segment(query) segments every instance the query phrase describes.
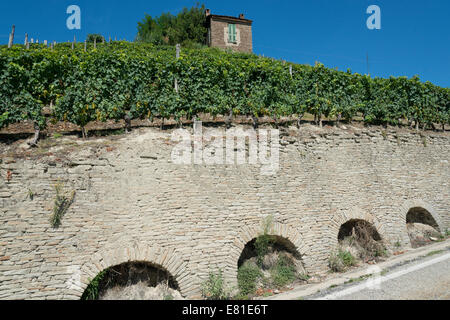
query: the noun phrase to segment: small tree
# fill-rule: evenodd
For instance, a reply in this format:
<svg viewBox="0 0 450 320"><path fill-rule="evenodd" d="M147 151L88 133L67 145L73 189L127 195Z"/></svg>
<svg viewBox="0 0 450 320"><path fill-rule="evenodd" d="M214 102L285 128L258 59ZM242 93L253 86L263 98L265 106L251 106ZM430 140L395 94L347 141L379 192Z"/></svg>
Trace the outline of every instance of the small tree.
<svg viewBox="0 0 450 320"><path fill-rule="evenodd" d="M88 43L94 43L94 41L97 43L99 43L103 41L104 37L102 35L98 34L88 34L87 39L86 39Z"/></svg>
<svg viewBox="0 0 450 320"><path fill-rule="evenodd" d="M205 45L207 30L205 26L206 22L205 9L204 5L200 6L197 2L197 5L189 9L185 7L178 15L173 15L170 13L164 13L158 17L152 17L148 15L140 22L138 22L138 33L136 39L140 42L147 42L156 45L174 45L179 43L185 46Z"/></svg>
<svg viewBox="0 0 450 320"><path fill-rule="evenodd" d="M216 273L210 272L208 278L202 285L202 296L208 300L229 300L231 296L230 290L226 287L222 271L220 270Z"/></svg>

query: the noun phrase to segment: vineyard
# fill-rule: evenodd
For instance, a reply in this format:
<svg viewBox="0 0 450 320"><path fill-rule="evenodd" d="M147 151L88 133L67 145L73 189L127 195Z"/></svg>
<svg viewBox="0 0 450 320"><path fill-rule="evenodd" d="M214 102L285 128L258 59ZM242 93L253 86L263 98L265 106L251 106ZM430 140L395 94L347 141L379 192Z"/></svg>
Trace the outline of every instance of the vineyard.
<svg viewBox="0 0 450 320"><path fill-rule="evenodd" d="M287 115L299 120L307 113L314 116L318 125L324 118L349 121L357 117L370 124L393 124L407 123L430 128L438 124L445 128L445 124L450 124L450 89L436 86L428 82L423 83L416 77L409 79L405 77L382 79L326 68L321 64L310 66L293 64L249 54L230 53L208 48L200 49L182 49L181 56L176 58L175 48L124 42L113 42L90 47L85 52L83 44L77 44L72 51L72 44L59 44L50 49L43 45L32 44L30 49L17 45L11 48L0 47L0 129L17 122L32 121L38 129L44 129L48 122L67 121L83 128L92 121L143 119L173 119L181 123L182 119L191 119L203 114L230 116L234 115L251 116L256 124L259 117L268 116L276 119ZM45 107L50 109L51 117L46 117L42 111Z"/></svg>

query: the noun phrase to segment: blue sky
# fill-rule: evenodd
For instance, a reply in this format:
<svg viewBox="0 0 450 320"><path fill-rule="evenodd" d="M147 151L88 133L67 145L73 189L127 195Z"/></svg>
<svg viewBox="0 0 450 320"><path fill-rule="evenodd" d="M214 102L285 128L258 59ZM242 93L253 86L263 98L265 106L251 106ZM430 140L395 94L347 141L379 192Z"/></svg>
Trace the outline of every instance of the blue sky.
<svg viewBox="0 0 450 320"><path fill-rule="evenodd" d="M206 0L202 2L216 14L237 16L241 12L254 21L254 53L304 64L313 64L317 60L329 67L361 73L367 73L366 55L369 54L369 69L372 76L386 77L419 75L423 81L428 81L450 88L450 0L265 0L229 1L217 0ZM84 40L88 33L101 33L106 37L133 40L137 30L137 23L147 13L155 17L164 12L178 13L184 6L194 6L197 1L183 0L129 0L125 1L113 0L17 0L0 2L0 43L7 43L11 25L16 24L16 42L23 43L26 31L34 39L63 42L73 39L74 34L80 40ZM81 30L71 31L66 28L66 8L73 3L81 8ZM381 9L382 30L369 30L366 25L367 17L366 10L369 5L378 5Z"/></svg>

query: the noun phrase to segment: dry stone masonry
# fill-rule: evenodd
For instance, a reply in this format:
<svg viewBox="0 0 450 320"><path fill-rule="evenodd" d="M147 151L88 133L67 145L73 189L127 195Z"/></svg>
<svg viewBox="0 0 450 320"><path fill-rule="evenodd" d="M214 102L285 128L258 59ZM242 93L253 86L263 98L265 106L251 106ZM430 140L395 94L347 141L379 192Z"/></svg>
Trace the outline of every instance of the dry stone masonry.
<svg viewBox="0 0 450 320"><path fill-rule="evenodd" d="M351 219L363 219L373 224L383 239L391 246L399 242L404 246L410 246L405 217L411 208L422 208L431 214L442 232L450 227L449 201L450 191L450 137L448 133L428 132L422 136L412 131L385 130L379 127L367 128L349 127L341 129L306 126L299 130L292 128L281 130L280 171L272 176L261 175L258 165L175 165L170 157L174 146L169 132L148 128L139 129L128 135L86 140L63 137L41 156L22 159L11 155L5 145L0 166L0 299L79 299L90 282L101 270L128 262L148 262L165 269L174 277L184 298L194 298L200 296L200 286L211 271L223 270L227 283L236 284L238 260L246 244L261 234L263 221L269 216L273 217L272 233L290 241L301 255L305 268L310 275L327 272L329 255L337 244L340 226ZM62 218L62 225L57 229L52 228L49 221L55 201L55 185L59 181L67 192L76 191L74 203Z"/></svg>

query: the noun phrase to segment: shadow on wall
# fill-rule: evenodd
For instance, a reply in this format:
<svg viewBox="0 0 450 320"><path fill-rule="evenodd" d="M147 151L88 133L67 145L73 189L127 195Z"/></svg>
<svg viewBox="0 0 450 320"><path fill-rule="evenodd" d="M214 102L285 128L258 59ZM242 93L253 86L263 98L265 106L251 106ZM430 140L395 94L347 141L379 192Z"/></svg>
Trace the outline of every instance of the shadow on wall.
<svg viewBox="0 0 450 320"><path fill-rule="evenodd" d="M364 220L354 219L343 224L340 228L338 236L338 240L341 241L348 237L354 235L360 238L370 238L376 241L381 241L382 239L375 227L370 223Z"/></svg>
<svg viewBox="0 0 450 320"><path fill-rule="evenodd" d="M82 296L81 300L175 300L182 299L177 282L169 272L163 268L147 262L128 262L107 269L99 273L90 283Z"/></svg>
<svg viewBox="0 0 450 320"><path fill-rule="evenodd" d="M406 221L407 224L418 223L431 226L432 227L438 231L441 232L440 228L438 224L431 214L431 213L426 210L426 209L418 207L409 210L407 214Z"/></svg>
<svg viewBox="0 0 450 320"><path fill-rule="evenodd" d="M289 240L285 238L279 236L271 235L265 235L258 238L253 239L252 241L248 242L244 248L238 261L238 268L242 266L247 260L264 256L270 253L277 252L285 252L290 254L293 258L297 260L301 260L301 256L293 243ZM266 243L260 243L264 241ZM265 237L266 239L262 238Z"/></svg>
<svg viewBox="0 0 450 320"><path fill-rule="evenodd" d="M329 268L335 272L344 272L349 268L358 265L358 261L365 263L378 262L388 255L388 252L385 243L377 230L372 224L365 220L359 219L351 219L340 226L338 236L338 245L336 251L331 253L329 260Z"/></svg>
<svg viewBox="0 0 450 320"><path fill-rule="evenodd" d="M264 234L247 243L240 256L238 263L238 279L239 296L248 299L257 296L262 296L265 294L272 294L276 290L281 290L288 287L292 288L294 284L304 282L309 278L303 264L302 257L292 242L285 238L268 234Z"/></svg>
<svg viewBox="0 0 450 320"><path fill-rule="evenodd" d="M427 210L423 208L419 207L414 207L409 210L406 217L406 221L408 234L412 247L415 248L421 247L431 243L431 242L436 241L442 238L441 229L438 223L431 213Z"/></svg>

